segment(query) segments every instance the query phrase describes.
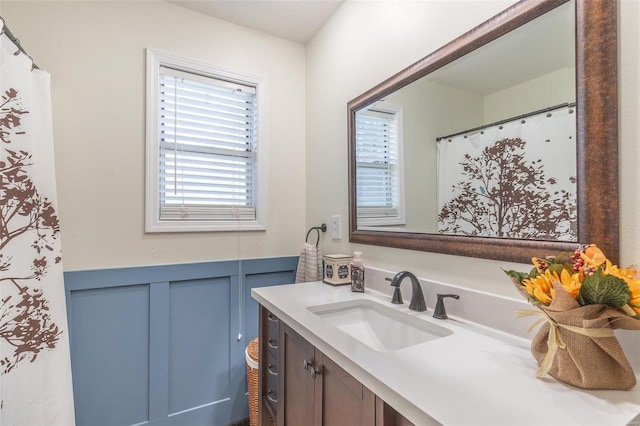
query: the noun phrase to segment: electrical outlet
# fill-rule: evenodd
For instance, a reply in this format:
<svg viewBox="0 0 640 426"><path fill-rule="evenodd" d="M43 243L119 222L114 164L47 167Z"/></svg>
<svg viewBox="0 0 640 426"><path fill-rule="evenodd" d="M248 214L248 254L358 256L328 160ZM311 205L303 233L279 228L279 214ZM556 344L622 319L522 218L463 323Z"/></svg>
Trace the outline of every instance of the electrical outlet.
<svg viewBox="0 0 640 426"><path fill-rule="evenodd" d="M341 238L341 216L339 215L333 215L331 218L331 231L332 239L336 240L340 240Z"/></svg>

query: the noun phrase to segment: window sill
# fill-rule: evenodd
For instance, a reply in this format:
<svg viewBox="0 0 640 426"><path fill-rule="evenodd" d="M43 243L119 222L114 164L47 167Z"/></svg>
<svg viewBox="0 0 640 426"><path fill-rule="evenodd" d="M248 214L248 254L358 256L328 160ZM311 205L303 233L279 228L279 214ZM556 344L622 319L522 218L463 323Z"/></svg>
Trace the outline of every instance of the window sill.
<svg viewBox="0 0 640 426"><path fill-rule="evenodd" d="M257 221L218 221L214 222L210 221L163 221L149 224L145 227L145 233L160 233L183 232L226 232L249 231L266 231L266 227Z"/></svg>

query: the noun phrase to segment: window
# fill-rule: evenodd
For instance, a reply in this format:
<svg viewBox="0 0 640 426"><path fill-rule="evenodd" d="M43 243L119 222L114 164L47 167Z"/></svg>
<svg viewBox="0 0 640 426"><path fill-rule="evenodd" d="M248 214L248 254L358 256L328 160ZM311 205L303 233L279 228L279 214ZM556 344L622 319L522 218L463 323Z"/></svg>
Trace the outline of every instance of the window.
<svg viewBox="0 0 640 426"><path fill-rule="evenodd" d="M402 162L402 112L401 107L385 102L379 102L371 108L356 113L356 200L358 215L358 224L364 226L391 225L405 225Z"/></svg>
<svg viewBox="0 0 640 426"><path fill-rule="evenodd" d="M260 78L218 68L202 63L148 50L147 57L147 167L146 232L175 232L221 230L264 230L260 203L263 198L260 189L264 184L259 175L259 149L264 149L260 136Z"/></svg>

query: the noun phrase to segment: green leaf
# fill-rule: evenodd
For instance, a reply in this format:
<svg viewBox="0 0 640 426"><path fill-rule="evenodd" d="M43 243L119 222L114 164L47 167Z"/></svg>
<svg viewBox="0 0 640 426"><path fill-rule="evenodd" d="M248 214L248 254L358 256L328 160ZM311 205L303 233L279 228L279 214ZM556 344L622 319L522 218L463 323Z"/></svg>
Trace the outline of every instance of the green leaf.
<svg viewBox="0 0 640 426"><path fill-rule="evenodd" d="M557 273L559 276L564 268L564 264L554 263L549 265L549 271Z"/></svg>
<svg viewBox="0 0 640 426"><path fill-rule="evenodd" d="M620 278L610 275L602 275L600 268L591 276L585 277L578 295L578 301L581 305L600 304L604 304L616 308L622 307L630 301L631 292L626 282Z"/></svg>
<svg viewBox="0 0 640 426"><path fill-rule="evenodd" d="M520 272L513 270L504 270L503 268L503 272L512 278L518 281L518 282L522 282L523 279L529 278L529 274Z"/></svg>

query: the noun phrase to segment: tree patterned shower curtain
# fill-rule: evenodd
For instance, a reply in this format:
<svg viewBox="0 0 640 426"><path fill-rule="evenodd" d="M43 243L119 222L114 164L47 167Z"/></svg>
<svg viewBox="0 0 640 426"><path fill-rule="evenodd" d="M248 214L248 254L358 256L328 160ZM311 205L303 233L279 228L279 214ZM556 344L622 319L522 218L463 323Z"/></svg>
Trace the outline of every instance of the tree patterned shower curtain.
<svg viewBox="0 0 640 426"><path fill-rule="evenodd" d="M438 140L438 232L457 235L545 240L577 241L576 156L576 120L572 108L566 107L487 128L483 130Z"/></svg>
<svg viewBox="0 0 640 426"><path fill-rule="evenodd" d="M32 61L27 55L19 53L18 49L5 33L3 23L0 38L0 425L74 425L74 412L69 347L55 179L49 73L32 68Z"/></svg>

